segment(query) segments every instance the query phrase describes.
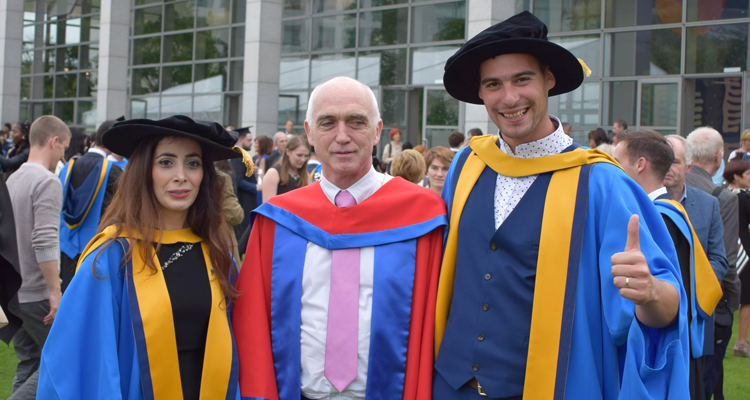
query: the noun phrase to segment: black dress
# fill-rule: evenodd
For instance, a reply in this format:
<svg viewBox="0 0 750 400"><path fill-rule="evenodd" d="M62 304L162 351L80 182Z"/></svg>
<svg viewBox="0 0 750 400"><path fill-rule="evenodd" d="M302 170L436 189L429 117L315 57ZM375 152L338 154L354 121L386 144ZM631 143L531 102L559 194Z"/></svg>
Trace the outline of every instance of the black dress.
<svg viewBox="0 0 750 400"><path fill-rule="evenodd" d="M188 251L181 257L169 265L163 272L170 298L174 322L177 349L183 395L184 400L199 400L207 333L212 303L212 296L205 261L200 243L195 243L192 249ZM184 243L162 244L158 256L161 265L180 249Z"/></svg>
<svg viewBox="0 0 750 400"><path fill-rule="evenodd" d="M750 252L750 193L745 189L733 192L737 193L739 209L739 236L742 246L746 253ZM738 273L741 284L740 304L750 304L750 260L741 265L737 265Z"/></svg>
<svg viewBox="0 0 750 400"><path fill-rule="evenodd" d="M297 188L298 181L299 177L295 180L290 174L286 185L282 185L280 178L277 188L277 196L291 191ZM272 168L275 169L281 178L281 167L278 164Z"/></svg>

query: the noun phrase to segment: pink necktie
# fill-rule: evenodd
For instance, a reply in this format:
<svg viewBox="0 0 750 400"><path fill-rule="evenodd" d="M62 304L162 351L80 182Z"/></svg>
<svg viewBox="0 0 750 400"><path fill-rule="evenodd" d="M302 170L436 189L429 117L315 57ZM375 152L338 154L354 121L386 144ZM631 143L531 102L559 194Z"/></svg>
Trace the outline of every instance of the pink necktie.
<svg viewBox="0 0 750 400"><path fill-rule="evenodd" d="M338 391L342 392L357 376L358 338L358 312L360 264L360 248L333 250L332 257L331 276L325 358L325 376ZM338 207L348 207L357 204L350 192L340 191L335 198L335 202Z"/></svg>

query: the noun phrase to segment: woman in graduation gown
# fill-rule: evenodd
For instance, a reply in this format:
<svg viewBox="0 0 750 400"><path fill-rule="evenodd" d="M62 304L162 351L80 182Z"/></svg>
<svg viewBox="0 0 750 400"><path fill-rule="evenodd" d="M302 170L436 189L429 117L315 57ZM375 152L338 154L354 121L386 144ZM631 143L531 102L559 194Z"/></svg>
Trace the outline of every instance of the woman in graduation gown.
<svg viewBox="0 0 750 400"><path fill-rule="evenodd" d="M222 216L223 181L216 176L213 160L242 157L252 174L252 159L243 150L231 147L236 140L218 124L195 121L183 115L156 121L141 119L118 122L103 135L103 143L109 150L129 158L129 165L120 178L118 189L100 224L100 232L84 250L75 276L66 292L42 354L37 398L47 399L239 399L237 377L238 360L229 318L234 291L233 286L236 270L223 234L228 229Z"/></svg>

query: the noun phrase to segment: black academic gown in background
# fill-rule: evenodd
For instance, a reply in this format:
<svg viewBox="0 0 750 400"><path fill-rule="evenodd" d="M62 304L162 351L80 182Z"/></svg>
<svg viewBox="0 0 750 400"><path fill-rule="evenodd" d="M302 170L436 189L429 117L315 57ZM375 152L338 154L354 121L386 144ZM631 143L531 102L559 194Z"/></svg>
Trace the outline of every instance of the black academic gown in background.
<svg viewBox="0 0 750 400"><path fill-rule="evenodd" d="M8 320L9 324L0 330L0 340L9 343L22 324L17 294L22 282L18 253L14 217L11 202L5 180L0 179L0 304Z"/></svg>
<svg viewBox="0 0 750 400"><path fill-rule="evenodd" d="M248 177L245 174L247 170L245 165L241 158L230 159L230 163L235 171L235 176L237 184L235 188L239 203L244 212L244 217L242 222L234 227L235 234L238 239L249 225L249 220L251 212L258 206L257 201L257 195L258 194L242 190L238 187L240 180L244 180L250 183L257 185L256 175ZM244 254L245 248L243 247L239 249L240 254Z"/></svg>

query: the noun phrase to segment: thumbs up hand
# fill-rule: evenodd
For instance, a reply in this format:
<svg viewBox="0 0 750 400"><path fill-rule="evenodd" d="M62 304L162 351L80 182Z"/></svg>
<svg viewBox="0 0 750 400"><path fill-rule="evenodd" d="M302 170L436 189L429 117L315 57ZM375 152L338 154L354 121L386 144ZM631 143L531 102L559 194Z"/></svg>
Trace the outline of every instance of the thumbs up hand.
<svg viewBox="0 0 750 400"><path fill-rule="evenodd" d="M654 292L655 280L651 274L644 255L640 250L639 231L639 222L638 215L632 215L629 221L627 232L627 239L624 251L614 254L611 258L612 267L611 272L614 277L613 281L614 285L618 288L621 296L632 301L637 305L641 305L654 300L655 294Z"/></svg>

